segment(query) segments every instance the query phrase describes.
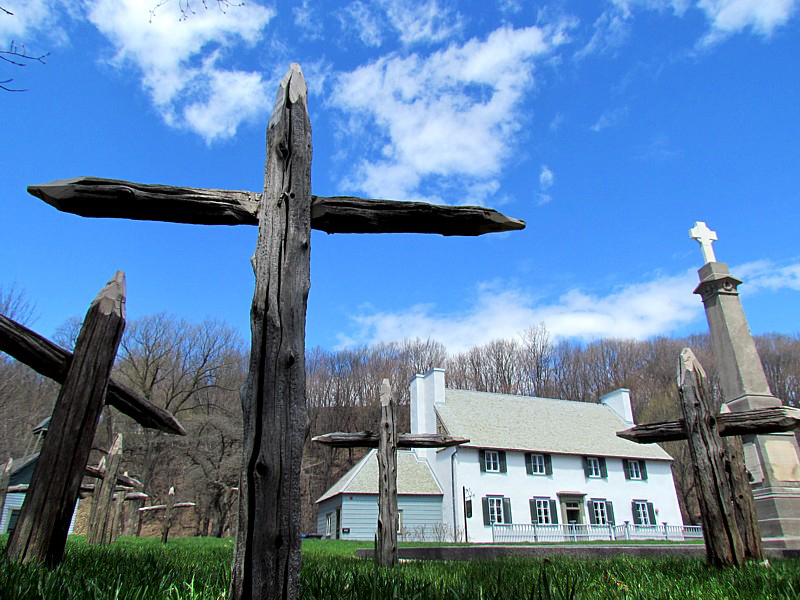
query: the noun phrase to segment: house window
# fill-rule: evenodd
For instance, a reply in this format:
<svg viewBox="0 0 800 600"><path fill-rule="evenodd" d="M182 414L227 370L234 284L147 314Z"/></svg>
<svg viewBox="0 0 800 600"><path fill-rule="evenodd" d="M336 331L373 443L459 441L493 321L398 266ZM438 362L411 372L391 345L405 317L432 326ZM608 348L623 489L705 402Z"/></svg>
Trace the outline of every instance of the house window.
<svg viewBox="0 0 800 600"><path fill-rule="evenodd" d="M587 476L591 478L601 478L602 474L600 466L600 460L596 457L586 457L587 469Z"/></svg>
<svg viewBox="0 0 800 600"><path fill-rule="evenodd" d="M646 526L651 526L656 525L656 518L653 504L644 500L634 500L632 503L632 514L635 525Z"/></svg>
<svg viewBox="0 0 800 600"><path fill-rule="evenodd" d="M485 472L500 472L500 465L499 452L495 451L488 451L488 449L485 453Z"/></svg>
<svg viewBox="0 0 800 600"><path fill-rule="evenodd" d="M642 480L640 465L638 460L629 460L627 464L628 466L628 478L632 480Z"/></svg>
<svg viewBox="0 0 800 600"><path fill-rule="evenodd" d="M548 525L552 524L551 509L551 502L549 498L536 498L535 501L536 519L536 523L540 525Z"/></svg>
<svg viewBox="0 0 800 600"><path fill-rule="evenodd" d="M400 536L403 532L403 510L398 510L397 513L397 532Z"/></svg>
<svg viewBox="0 0 800 600"><path fill-rule="evenodd" d="M325 536L330 537L333 531L333 513L326 513L325 532Z"/></svg>
<svg viewBox="0 0 800 600"><path fill-rule="evenodd" d="M606 509L606 505L604 501L592 501L592 509L594 518L593 520L593 524L602 525L608 525L608 517Z"/></svg>
<svg viewBox="0 0 800 600"><path fill-rule="evenodd" d="M531 473L535 475L542 475L546 474L546 470L545 461L544 455L540 454L531 454Z"/></svg>
<svg viewBox="0 0 800 600"><path fill-rule="evenodd" d="M484 525L491 525L494 523L512 523L511 508L510 498L499 496L487 496L482 498L483 508Z"/></svg>

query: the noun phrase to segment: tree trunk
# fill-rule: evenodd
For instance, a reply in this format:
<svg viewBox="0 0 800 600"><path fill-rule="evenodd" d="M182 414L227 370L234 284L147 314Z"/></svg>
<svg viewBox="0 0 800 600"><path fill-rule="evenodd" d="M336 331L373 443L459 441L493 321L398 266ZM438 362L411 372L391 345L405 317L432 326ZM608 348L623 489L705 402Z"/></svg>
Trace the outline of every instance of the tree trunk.
<svg viewBox="0 0 800 600"><path fill-rule="evenodd" d="M379 565L393 567L397 562L397 529L398 525L397 500L397 450L396 439L397 435L395 419L395 405L388 379L384 379L381 388L380 400L381 405L380 444L378 450L379 482L379 512L377 538L377 560Z"/></svg>
<svg viewBox="0 0 800 600"><path fill-rule="evenodd" d="M310 247L311 129L307 109L307 88L299 66L293 63L279 88L274 111L267 127L267 160L264 192L260 209L258 244L253 258L256 286L251 312L252 343L249 374L242 390L244 422L244 447L240 497L239 521L230 592L230 599L271 598L294 599L298 597L301 556L300 521L300 476L303 445L307 428L305 389L305 315L309 287Z"/></svg>
<svg viewBox="0 0 800 600"><path fill-rule="evenodd" d="M10 560L25 562L43 562L51 566L58 564L62 558L69 527L105 397L111 372L124 327L125 278L119 270L90 306L78 337L73 358L53 411L50 426L17 524L8 543L6 552Z"/></svg>
<svg viewBox="0 0 800 600"><path fill-rule="evenodd" d="M745 559L744 546L732 505L732 493L728 476L729 465L721 439L717 433L717 425L705 382L705 373L691 351L687 348L681 352L680 377L680 386L679 390L700 504L707 558L710 565L719 567L730 566L743 566Z"/></svg>

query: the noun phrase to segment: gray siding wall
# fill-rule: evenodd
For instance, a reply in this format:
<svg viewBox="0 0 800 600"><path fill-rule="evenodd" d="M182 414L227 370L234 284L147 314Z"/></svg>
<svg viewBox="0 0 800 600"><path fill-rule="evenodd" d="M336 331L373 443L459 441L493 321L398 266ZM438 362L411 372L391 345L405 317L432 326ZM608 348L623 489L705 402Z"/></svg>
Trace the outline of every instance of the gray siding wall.
<svg viewBox="0 0 800 600"><path fill-rule="evenodd" d="M0 534L6 534L10 511L14 509L21 509L26 494L22 493L11 493L6 495L5 504L2 509L2 513L0 516ZM68 532L69 534L73 533L75 518L80 500L77 500Z"/></svg>
<svg viewBox="0 0 800 600"><path fill-rule="evenodd" d="M400 541L437 541L445 539L442 535L442 496L400 495L398 499L398 507L403 513L403 535L399 537ZM350 529L349 533L342 533L341 539L373 540L376 532L378 516L378 500L376 494L353 494L344 496L342 507L342 520L341 527ZM324 533L324 513L321 506L320 511L322 517L321 526Z"/></svg>
<svg viewBox="0 0 800 600"><path fill-rule="evenodd" d="M327 499L320 503L317 508L318 512L317 523L317 533L324 536L325 534L326 518L328 513L333 513L333 517L334 521L333 525L333 529L331 533L331 539L335 539L335 532L338 525L335 521L336 518L335 513L337 508L341 507L342 503L342 495L338 495Z"/></svg>

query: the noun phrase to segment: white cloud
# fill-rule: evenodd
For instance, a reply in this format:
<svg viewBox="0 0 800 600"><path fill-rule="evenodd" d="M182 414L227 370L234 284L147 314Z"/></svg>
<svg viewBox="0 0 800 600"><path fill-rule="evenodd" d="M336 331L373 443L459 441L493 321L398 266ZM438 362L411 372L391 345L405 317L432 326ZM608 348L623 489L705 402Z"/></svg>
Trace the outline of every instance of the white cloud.
<svg viewBox="0 0 800 600"><path fill-rule="evenodd" d="M330 102L349 117L355 130L368 126L385 136L377 158L367 158L364 148L348 184L374 196L401 198L418 198L424 177L455 178L463 189L494 179L511 153L523 117L519 112L519 103L533 82L534 60L553 48L544 30L534 27L519 29L502 26L483 40L473 39L424 56L416 53L405 56L394 53L339 76L333 86Z"/></svg>
<svg viewBox="0 0 800 600"><path fill-rule="evenodd" d="M445 344L450 351L460 351L495 339L515 337L530 326L543 323L554 338L572 338L586 341L606 337L642 339L667 334L700 318L703 313L701 300L691 292L697 285L696 269L692 268L685 272L621 286L605 294L591 294L575 287L552 302L543 302L521 289L516 289L504 282L485 283L478 287L472 307L460 313L451 313L431 305L419 305L396 312L365 310L353 316L355 332L340 336L340 341L346 345L385 342L407 338L435 339ZM733 271L747 277L749 294L764 290L790 289L800 291L800 263L777 268L773 263L764 261L735 267Z"/></svg>
<svg viewBox="0 0 800 600"><path fill-rule="evenodd" d="M395 29L403 45L423 42L428 43L439 42L448 39L463 28L463 20L460 14L451 11L445 7L440 6L438 0L427 0L411 5L405 0L384 0L383 5L390 23Z"/></svg>
<svg viewBox="0 0 800 600"><path fill-rule="evenodd" d="M116 52L110 63L118 67L131 66L141 73L142 84L167 124L193 130L209 141L232 136L243 121L261 116L268 104L264 83L259 75L225 67L229 52L242 45L252 45L261 40L264 29L275 14L273 10L257 4L238 6L224 13L215 9L199 10L178 24L175 14L160 12L150 21L148 5L136 0L93 0L87 17L110 41Z"/></svg>
<svg viewBox="0 0 800 600"><path fill-rule="evenodd" d="M40 36L47 38L48 43L65 43L68 37L63 27L59 22L63 16L62 9L69 9L69 4L64 0L3 0L1 6L13 15L0 12L0 44L6 49L13 40L19 45L25 43L29 39Z"/></svg>
<svg viewBox="0 0 800 600"><path fill-rule="evenodd" d="M543 190L549 189L553 185L555 177L553 171L546 165L542 165L540 171L539 179L540 187Z"/></svg>
<svg viewBox="0 0 800 600"><path fill-rule="evenodd" d="M317 16L314 9L311 5L309 0L303 0L302 4L293 8L292 11L294 18L294 22L296 26L303 30L303 36L308 39L321 39L323 32L322 22Z"/></svg>
<svg viewBox="0 0 800 600"><path fill-rule="evenodd" d="M362 43L369 47L378 47L382 44L383 26L381 17L371 5L360 0L357 0L346 7L343 12L339 17L342 28L348 31L353 29L357 31Z"/></svg>
<svg viewBox="0 0 800 600"><path fill-rule="evenodd" d="M797 0L698 0L698 8L704 11L711 24L711 30L700 42L704 45L710 45L734 33L750 28L753 32L768 37L777 27L786 23L797 8Z"/></svg>
<svg viewBox="0 0 800 600"><path fill-rule="evenodd" d="M590 127L591 131L598 133L606 129L617 125L623 118L627 116L628 111L627 107L621 107L612 110L608 110L601 114L597 121Z"/></svg>

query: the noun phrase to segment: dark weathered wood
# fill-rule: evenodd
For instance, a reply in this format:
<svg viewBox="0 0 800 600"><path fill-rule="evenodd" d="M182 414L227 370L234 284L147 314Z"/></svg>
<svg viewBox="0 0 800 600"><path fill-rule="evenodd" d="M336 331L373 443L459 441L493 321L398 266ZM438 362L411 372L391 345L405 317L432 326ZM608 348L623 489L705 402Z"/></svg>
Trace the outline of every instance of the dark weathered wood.
<svg viewBox="0 0 800 600"><path fill-rule="evenodd" d="M749 410L751 411L721 413L717 415L717 428L719 436L739 436L749 434L756 434L789 431L800 428L800 409L784 406ZM617 436L639 443L650 443L681 440L686 439L686 431L684 421L657 422L640 425L623 431L617 432Z"/></svg>
<svg viewBox="0 0 800 600"><path fill-rule="evenodd" d="M9 457L0 475L0 514L1 516L5 503L6 496L11 472L13 468L13 458Z"/></svg>
<svg viewBox="0 0 800 600"><path fill-rule="evenodd" d="M105 544L111 542L110 528L112 501L121 462L123 438L120 432L115 437L107 457L108 466L105 470L105 475L93 500L94 509L88 525L87 536L87 542L91 544Z"/></svg>
<svg viewBox="0 0 800 600"><path fill-rule="evenodd" d="M744 546L731 502L732 492L728 476L728 466L721 439L717 434L716 412L712 408L702 367L689 349L682 350L679 368L679 390L698 495L708 562L713 566L743 566L745 559Z"/></svg>
<svg viewBox="0 0 800 600"><path fill-rule="evenodd" d="M68 530L100 415L116 353L124 327L125 278L119 270L91 304L78 337L73 358L56 402L48 431L17 524L9 540L6 552L9 559L25 563L43 562L49 565L58 564L63 556Z"/></svg>
<svg viewBox="0 0 800 600"><path fill-rule="evenodd" d="M259 194L253 192L177 187L89 177L82 177L29 186L27 191L61 211L88 217L103 217L213 225L258 225ZM526 222L508 217L492 209L478 206L455 206L342 196L331 197L311 196L311 228L329 233L417 233L468 236L524 229Z"/></svg>
<svg viewBox="0 0 800 600"><path fill-rule="evenodd" d="M358 447L375 448L379 447L379 435L369 431L361 432L334 432L313 437L312 441L332 447L351 448ZM397 447L405 449L412 448L438 448L454 446L469 443L469 438L456 437L440 434L420 434L402 433L397 435Z"/></svg>
<svg viewBox="0 0 800 600"><path fill-rule="evenodd" d="M731 487L733 511L742 540L746 559L763 560L763 547L755 502L750 483L747 476L742 440L738 437L731 436L722 439L723 447L725 451L727 474Z"/></svg>
<svg viewBox="0 0 800 600"><path fill-rule="evenodd" d="M258 243L252 260L256 281L251 313L252 340L249 373L242 389L244 432L243 467L240 480L239 521L229 597L236 600L255 598L299 598L299 578L301 558L300 503L300 471L307 424L305 393L305 319L310 280L311 127L307 109L307 88L299 65L293 63L279 87L274 110L267 125L267 156L263 201L260 208Z"/></svg>
<svg viewBox="0 0 800 600"><path fill-rule="evenodd" d="M32 368L39 373L60 383L64 382L72 357L71 353L5 316L0 315L0 350ZM105 402L131 417L144 427L158 429L172 434L185 435L185 431L172 414L138 396L126 387L111 379L109 383Z"/></svg>
<svg viewBox="0 0 800 600"><path fill-rule="evenodd" d="M9 493L26 493L30 486L27 484L18 484L16 485L7 487L6 490ZM94 493L95 488L93 484L81 484L78 490L82 493Z"/></svg>
<svg viewBox="0 0 800 600"><path fill-rule="evenodd" d="M102 488L102 479L105 477L107 456L102 456L96 466L87 465L84 475L86 475L89 469L95 470L99 473L98 478L101 479L101 485L88 484L92 486L92 494L87 529L87 538L92 527L92 523L96 522L98 507L98 490Z"/></svg>
<svg viewBox="0 0 800 600"><path fill-rule="evenodd" d="M388 567L393 567L397 562L397 532L398 524L397 491L397 431L395 419L395 405L390 384L388 379L384 379L381 386L380 398L381 410L380 437L377 456L379 469L379 514L377 528L377 558L378 564Z"/></svg>
<svg viewBox="0 0 800 600"><path fill-rule="evenodd" d="M126 486L140 490L144 489L143 483L137 479L130 477L127 473L117 474L117 485ZM101 479L105 478L105 471L97 466L87 465L85 472L85 476Z"/></svg>
<svg viewBox="0 0 800 600"><path fill-rule="evenodd" d="M162 525L161 543L166 544L168 539L169 530L171 526L172 511L175 503L175 492L174 487L169 487L168 496L165 508L165 513Z"/></svg>
<svg viewBox="0 0 800 600"><path fill-rule="evenodd" d="M111 519L108 528L108 543L114 543L120 534L123 524L124 505L127 498L127 492L123 490L115 492L114 499L114 508L111 515Z"/></svg>

